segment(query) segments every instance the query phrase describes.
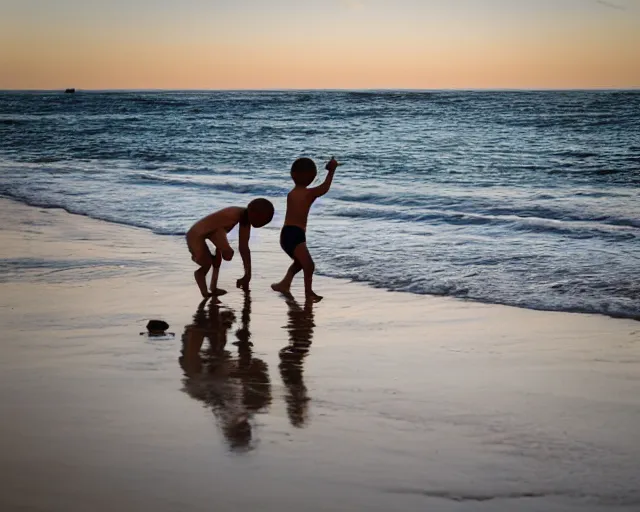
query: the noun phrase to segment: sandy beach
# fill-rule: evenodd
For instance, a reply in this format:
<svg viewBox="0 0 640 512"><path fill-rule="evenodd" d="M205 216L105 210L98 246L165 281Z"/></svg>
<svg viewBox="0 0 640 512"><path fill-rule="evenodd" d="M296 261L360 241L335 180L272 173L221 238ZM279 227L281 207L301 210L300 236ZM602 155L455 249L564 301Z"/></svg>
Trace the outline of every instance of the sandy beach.
<svg viewBox="0 0 640 512"><path fill-rule="evenodd" d="M297 302L288 301L268 289L289 264L277 245L277 227L262 230L253 243L254 277L249 295L233 286L241 272L239 260L222 267L220 284L230 292L217 303L201 304L186 246L180 237L158 236L147 231L0 199L0 323L1 480L0 511L289 511L491 511L640 510L640 323L603 316L544 312L379 290L345 281L318 277L317 290L326 300L308 308L304 304L301 278L296 283ZM165 319L175 335L153 338L140 334L149 318Z"/></svg>

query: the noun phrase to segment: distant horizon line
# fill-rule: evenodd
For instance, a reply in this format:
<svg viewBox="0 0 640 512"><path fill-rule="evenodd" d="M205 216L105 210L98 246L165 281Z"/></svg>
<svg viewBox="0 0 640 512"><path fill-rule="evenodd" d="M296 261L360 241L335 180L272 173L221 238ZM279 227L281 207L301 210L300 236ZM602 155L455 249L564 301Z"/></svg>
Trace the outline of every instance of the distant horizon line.
<svg viewBox="0 0 640 512"><path fill-rule="evenodd" d="M64 88L17 89L0 88L0 93L13 92L43 93L48 92L63 92L67 89L73 89L77 92L87 92L91 93L102 92L633 92L640 91L640 86L632 87L599 87L577 88L458 88L337 88L211 88L207 89L195 88L107 88L103 89L93 88L77 88L72 87Z"/></svg>

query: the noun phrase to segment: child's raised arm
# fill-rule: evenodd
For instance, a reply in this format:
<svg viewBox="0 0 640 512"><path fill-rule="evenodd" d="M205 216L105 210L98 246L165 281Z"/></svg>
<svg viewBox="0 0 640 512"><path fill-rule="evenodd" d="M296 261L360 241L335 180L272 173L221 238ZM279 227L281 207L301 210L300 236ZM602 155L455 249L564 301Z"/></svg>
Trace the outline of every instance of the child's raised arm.
<svg viewBox="0 0 640 512"><path fill-rule="evenodd" d="M310 188L309 191L313 196L315 198L325 195L329 190L331 186L336 169L340 164L333 158L327 163L325 167L328 172L324 182L320 185L314 188Z"/></svg>

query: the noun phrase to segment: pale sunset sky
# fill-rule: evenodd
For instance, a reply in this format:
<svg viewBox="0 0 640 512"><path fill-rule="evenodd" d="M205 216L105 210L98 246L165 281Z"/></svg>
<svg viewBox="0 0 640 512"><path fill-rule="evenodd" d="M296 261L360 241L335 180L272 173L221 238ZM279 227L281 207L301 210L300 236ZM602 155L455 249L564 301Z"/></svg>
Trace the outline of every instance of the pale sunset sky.
<svg viewBox="0 0 640 512"><path fill-rule="evenodd" d="M640 0L103 0L0 0L0 89L58 89L68 87L87 89L209 89L406 88L410 89L549 88L640 88Z"/></svg>

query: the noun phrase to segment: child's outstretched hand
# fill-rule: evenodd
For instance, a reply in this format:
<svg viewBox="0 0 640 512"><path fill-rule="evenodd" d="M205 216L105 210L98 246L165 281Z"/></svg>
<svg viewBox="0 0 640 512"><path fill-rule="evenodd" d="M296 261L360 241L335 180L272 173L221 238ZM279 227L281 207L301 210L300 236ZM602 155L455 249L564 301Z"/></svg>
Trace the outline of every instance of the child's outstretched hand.
<svg viewBox="0 0 640 512"><path fill-rule="evenodd" d="M330 161L327 163L325 167L326 169L327 170L331 172L335 171L338 166L341 165L340 163L336 161L334 157L332 157Z"/></svg>

